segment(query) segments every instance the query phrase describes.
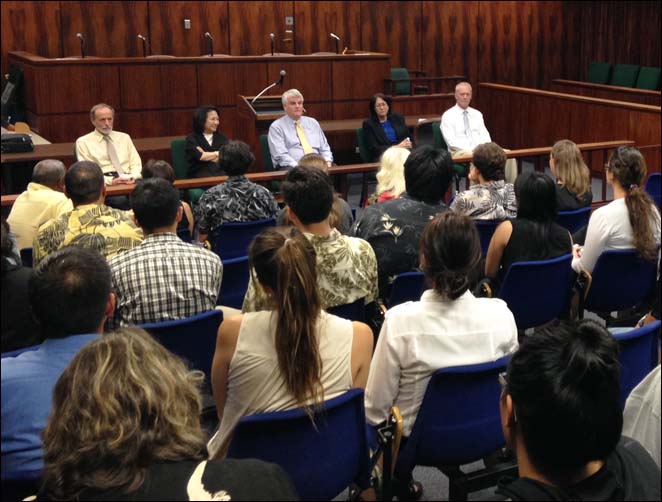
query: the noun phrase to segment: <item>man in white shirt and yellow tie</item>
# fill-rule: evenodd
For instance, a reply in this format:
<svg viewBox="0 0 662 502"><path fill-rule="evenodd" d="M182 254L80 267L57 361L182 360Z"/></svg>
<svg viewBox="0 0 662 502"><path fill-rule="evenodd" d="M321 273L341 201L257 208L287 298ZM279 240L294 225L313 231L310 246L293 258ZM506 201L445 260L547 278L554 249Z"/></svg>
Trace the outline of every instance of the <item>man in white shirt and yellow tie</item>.
<svg viewBox="0 0 662 502"><path fill-rule="evenodd" d="M485 125L482 113L469 105L472 98L472 86L467 82L459 82L455 88L456 105L446 111L442 116L440 128L445 141L453 158L471 155L477 146L492 141L489 133ZM515 159L508 159L505 169L505 177L507 182L512 183L517 176L517 165Z"/></svg>
<svg viewBox="0 0 662 502"><path fill-rule="evenodd" d="M113 130L114 110L109 104L100 103L93 106L90 111L90 118L95 130L88 134L78 138L76 142L76 155L78 160L86 160L95 162L100 166L103 172L106 185L119 184L130 184L141 177L142 165L141 159L129 135Z"/></svg>
<svg viewBox="0 0 662 502"><path fill-rule="evenodd" d="M305 112L303 95L296 89L291 89L282 94L282 102L286 115L273 122L269 128L268 141L273 165L281 169L289 169L296 166L300 158L309 153L317 153L324 158L330 167L333 162L333 156L327 140L317 120L310 117L302 116Z"/></svg>

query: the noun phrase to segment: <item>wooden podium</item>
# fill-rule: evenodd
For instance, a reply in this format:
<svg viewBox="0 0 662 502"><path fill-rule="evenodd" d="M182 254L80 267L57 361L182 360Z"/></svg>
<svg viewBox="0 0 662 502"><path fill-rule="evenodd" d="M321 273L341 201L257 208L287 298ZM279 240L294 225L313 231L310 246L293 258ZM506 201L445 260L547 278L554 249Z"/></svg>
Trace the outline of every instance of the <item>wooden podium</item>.
<svg viewBox="0 0 662 502"><path fill-rule="evenodd" d="M237 95L237 105L238 117L236 125L238 134L251 148L256 157L256 161L251 169L251 172L257 172L264 171L264 160L261 145L259 139L261 134L268 134L269 127L273 121L284 115L281 96L266 95L262 96L252 103L254 96L249 96Z"/></svg>

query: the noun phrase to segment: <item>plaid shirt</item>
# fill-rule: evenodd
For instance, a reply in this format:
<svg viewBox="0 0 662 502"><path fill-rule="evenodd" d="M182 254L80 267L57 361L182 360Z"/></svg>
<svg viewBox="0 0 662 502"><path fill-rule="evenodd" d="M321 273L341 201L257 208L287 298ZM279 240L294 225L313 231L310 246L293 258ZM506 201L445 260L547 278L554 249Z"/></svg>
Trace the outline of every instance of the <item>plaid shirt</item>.
<svg viewBox="0 0 662 502"><path fill-rule="evenodd" d="M109 321L109 328L113 329L121 325L155 322L185 318L215 308L222 277L222 265L218 256L212 252L197 246L183 242L173 233L160 233L147 236L141 246L117 256L109 262L111 270L113 290L117 298L115 313Z"/></svg>

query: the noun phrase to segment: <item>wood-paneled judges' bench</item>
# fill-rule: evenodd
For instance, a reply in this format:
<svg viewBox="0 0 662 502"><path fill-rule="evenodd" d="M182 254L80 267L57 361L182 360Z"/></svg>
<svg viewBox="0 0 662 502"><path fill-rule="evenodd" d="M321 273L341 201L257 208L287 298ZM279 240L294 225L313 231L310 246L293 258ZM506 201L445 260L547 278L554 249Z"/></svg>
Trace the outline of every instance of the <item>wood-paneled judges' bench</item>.
<svg viewBox="0 0 662 502"><path fill-rule="evenodd" d="M367 117L367 102L372 95L383 90L384 80L390 76L390 55L370 52L341 55L244 56L117 58L101 58L97 57L48 59L25 52L9 52L9 62L23 67L28 124L53 143L69 142L91 130L88 113L93 105L102 101L112 105L118 113L115 128L135 138L184 135L191 131L192 112L198 105L213 104L221 108L221 130L229 137L236 139L237 95L256 95L269 84L278 81L281 69L287 72L282 89L297 88L305 95L307 114L324 120Z"/></svg>
<svg viewBox="0 0 662 502"><path fill-rule="evenodd" d="M656 106L662 105L662 91L647 90L634 88L599 84L579 81L560 79L556 79L551 82L550 90L556 92L580 95L611 100L645 104Z"/></svg>
<svg viewBox="0 0 662 502"><path fill-rule="evenodd" d="M615 140L603 142L578 145L587 163L592 164L594 159L603 166L612 151L619 146L632 146L635 142L628 140ZM335 166L329 169L329 175L338 179L341 192L346 198L347 188L347 178L349 174L370 172L378 170L379 163L369 163L341 166ZM175 186L181 189L210 187L227 181L227 176L214 177L180 180L175 180ZM551 150L550 146L513 150L506 153L509 158L539 158L543 161L548 158ZM283 179L288 171L280 171L250 173L246 175L252 182L261 183ZM132 193L134 185L107 186L107 195L118 195ZM2 195L0 204L4 207L13 205L19 194ZM459 162L471 162L472 156L455 158Z"/></svg>

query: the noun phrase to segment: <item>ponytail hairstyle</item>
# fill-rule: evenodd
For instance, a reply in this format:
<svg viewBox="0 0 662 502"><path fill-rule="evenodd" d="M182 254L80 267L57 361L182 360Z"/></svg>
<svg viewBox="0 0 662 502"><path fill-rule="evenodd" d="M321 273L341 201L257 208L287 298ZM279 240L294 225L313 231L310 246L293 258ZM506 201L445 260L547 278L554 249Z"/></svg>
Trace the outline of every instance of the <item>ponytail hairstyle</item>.
<svg viewBox="0 0 662 502"><path fill-rule="evenodd" d="M613 174L613 181L619 184L626 192L625 202L628 210L629 219L633 232L633 243L642 258L646 260L656 260L658 247L654 237L653 227L655 206L651 198L645 191L643 185L647 172L646 163L640 151L633 147L619 147L612 155L606 168Z"/></svg>
<svg viewBox="0 0 662 502"><path fill-rule="evenodd" d="M451 211L447 211L438 215L427 224L422 235L420 244L421 262L421 269L432 284L434 291L439 295L452 301L458 298L470 287L470 277L471 273L479 263L481 258L481 251L478 233L474 223L466 214Z"/></svg>
<svg viewBox="0 0 662 502"><path fill-rule="evenodd" d="M316 255L314 248L305 236L295 227L267 228L256 237L249 248L249 261L251 268L255 270L259 283L273 292L277 318L275 345L279 367L288 389L294 396L300 407L305 407L312 418L312 413L306 402L310 400L314 403L323 402L323 387L321 381L322 366L316 327L321 308L320 298L317 288Z"/></svg>
<svg viewBox="0 0 662 502"><path fill-rule="evenodd" d="M553 145L551 152L557 179L579 200L590 191L590 179L589 170L583 159L581 152L575 143L569 140L565 139L557 142Z"/></svg>

